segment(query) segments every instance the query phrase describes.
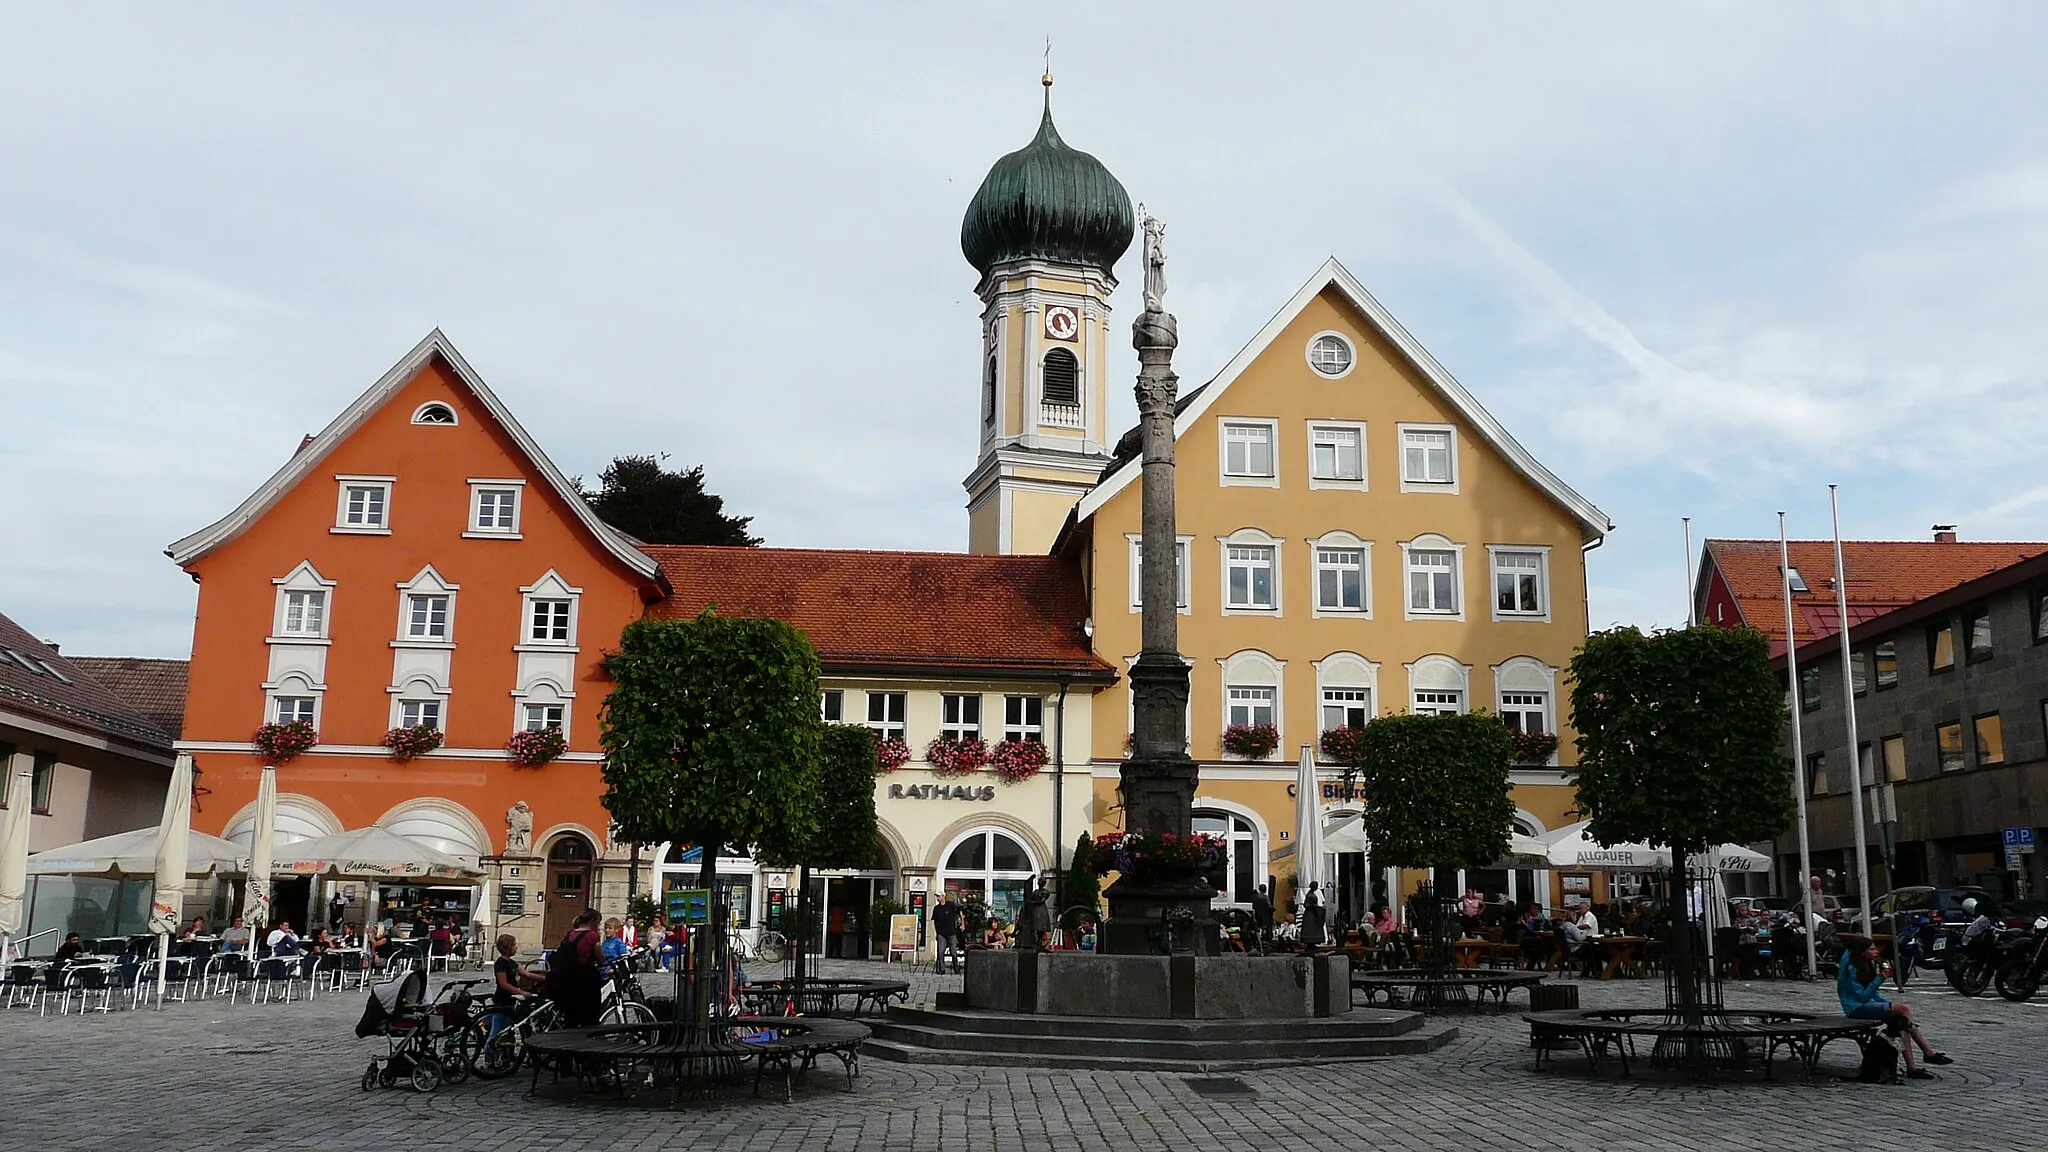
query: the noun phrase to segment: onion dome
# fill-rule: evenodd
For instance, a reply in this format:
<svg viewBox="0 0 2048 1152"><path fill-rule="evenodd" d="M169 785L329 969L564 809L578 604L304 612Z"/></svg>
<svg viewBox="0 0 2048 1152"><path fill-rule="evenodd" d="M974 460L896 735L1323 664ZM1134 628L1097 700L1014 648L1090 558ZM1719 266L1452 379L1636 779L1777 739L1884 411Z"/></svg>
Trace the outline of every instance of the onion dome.
<svg viewBox="0 0 2048 1152"><path fill-rule="evenodd" d="M983 274L1007 261L1030 260L1086 265L1109 274L1134 237L1134 218L1130 199L1120 182L1093 155L1066 146L1059 136L1050 113L1048 77L1045 109L1037 135L1026 147L1001 157L992 167L967 207L961 231L962 251L969 263Z"/></svg>

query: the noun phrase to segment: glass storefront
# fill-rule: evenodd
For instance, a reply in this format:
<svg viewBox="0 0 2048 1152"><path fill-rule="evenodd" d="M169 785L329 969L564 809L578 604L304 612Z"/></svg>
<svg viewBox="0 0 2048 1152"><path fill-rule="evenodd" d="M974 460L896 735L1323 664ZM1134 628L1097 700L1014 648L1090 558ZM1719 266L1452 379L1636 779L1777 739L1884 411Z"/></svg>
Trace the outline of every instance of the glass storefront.
<svg viewBox="0 0 2048 1152"><path fill-rule="evenodd" d="M961 901L976 900L986 903L991 916L1007 925L1015 922L1037 878L1037 863L1022 844L1006 832L986 828L969 833L947 853L940 877L941 890Z"/></svg>

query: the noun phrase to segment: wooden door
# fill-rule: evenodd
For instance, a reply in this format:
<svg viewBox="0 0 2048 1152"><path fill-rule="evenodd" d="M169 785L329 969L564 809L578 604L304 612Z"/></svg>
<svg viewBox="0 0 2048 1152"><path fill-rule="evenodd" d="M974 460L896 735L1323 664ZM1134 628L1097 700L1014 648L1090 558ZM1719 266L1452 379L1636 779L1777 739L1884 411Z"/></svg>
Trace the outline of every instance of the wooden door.
<svg viewBox="0 0 2048 1152"><path fill-rule="evenodd" d="M590 906L590 885L593 849L582 837L571 834L558 839L549 852L547 869L542 947L552 948L567 934L577 916Z"/></svg>

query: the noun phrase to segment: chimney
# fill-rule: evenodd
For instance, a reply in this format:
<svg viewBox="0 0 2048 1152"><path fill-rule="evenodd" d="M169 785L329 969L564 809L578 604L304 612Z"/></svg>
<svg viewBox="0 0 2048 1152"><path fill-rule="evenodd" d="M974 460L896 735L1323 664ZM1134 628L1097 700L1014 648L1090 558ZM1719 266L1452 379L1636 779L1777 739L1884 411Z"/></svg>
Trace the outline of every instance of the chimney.
<svg viewBox="0 0 2048 1152"><path fill-rule="evenodd" d="M1934 542L1948 544L1957 543L1956 525L1951 524L1947 525L1936 524L1932 526Z"/></svg>

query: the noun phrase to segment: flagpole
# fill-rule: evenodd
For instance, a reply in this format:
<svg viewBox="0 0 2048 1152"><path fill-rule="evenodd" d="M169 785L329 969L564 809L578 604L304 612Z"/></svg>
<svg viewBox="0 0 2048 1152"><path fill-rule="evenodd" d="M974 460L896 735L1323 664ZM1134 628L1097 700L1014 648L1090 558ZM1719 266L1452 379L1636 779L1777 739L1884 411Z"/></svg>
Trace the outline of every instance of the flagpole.
<svg viewBox="0 0 2048 1152"><path fill-rule="evenodd" d="M1686 578L1686 616L1687 628L1697 624L1692 563L1693 559L1691 524L1691 517L1682 517L1684 536L1684 570Z"/></svg>
<svg viewBox="0 0 2048 1152"><path fill-rule="evenodd" d="M1854 826L1855 870L1861 907L1859 917L1863 933L1867 939L1873 935L1868 872L1867 846L1864 824L1863 786L1854 695L1850 627L1839 515L1838 485L1829 484L1834 537L1833 542L1844 699L1850 773L1853 783L1851 794Z"/></svg>
<svg viewBox="0 0 2048 1152"><path fill-rule="evenodd" d="M1799 906L1805 910L1800 927L1805 940L1806 970L1810 978L1818 971L1814 936L1810 847L1806 793L1809 785L1805 777L1802 724L1799 697L1799 682L1788 542L1785 512L1780 511L1781 578L1784 608L1792 754L1801 895Z"/></svg>

